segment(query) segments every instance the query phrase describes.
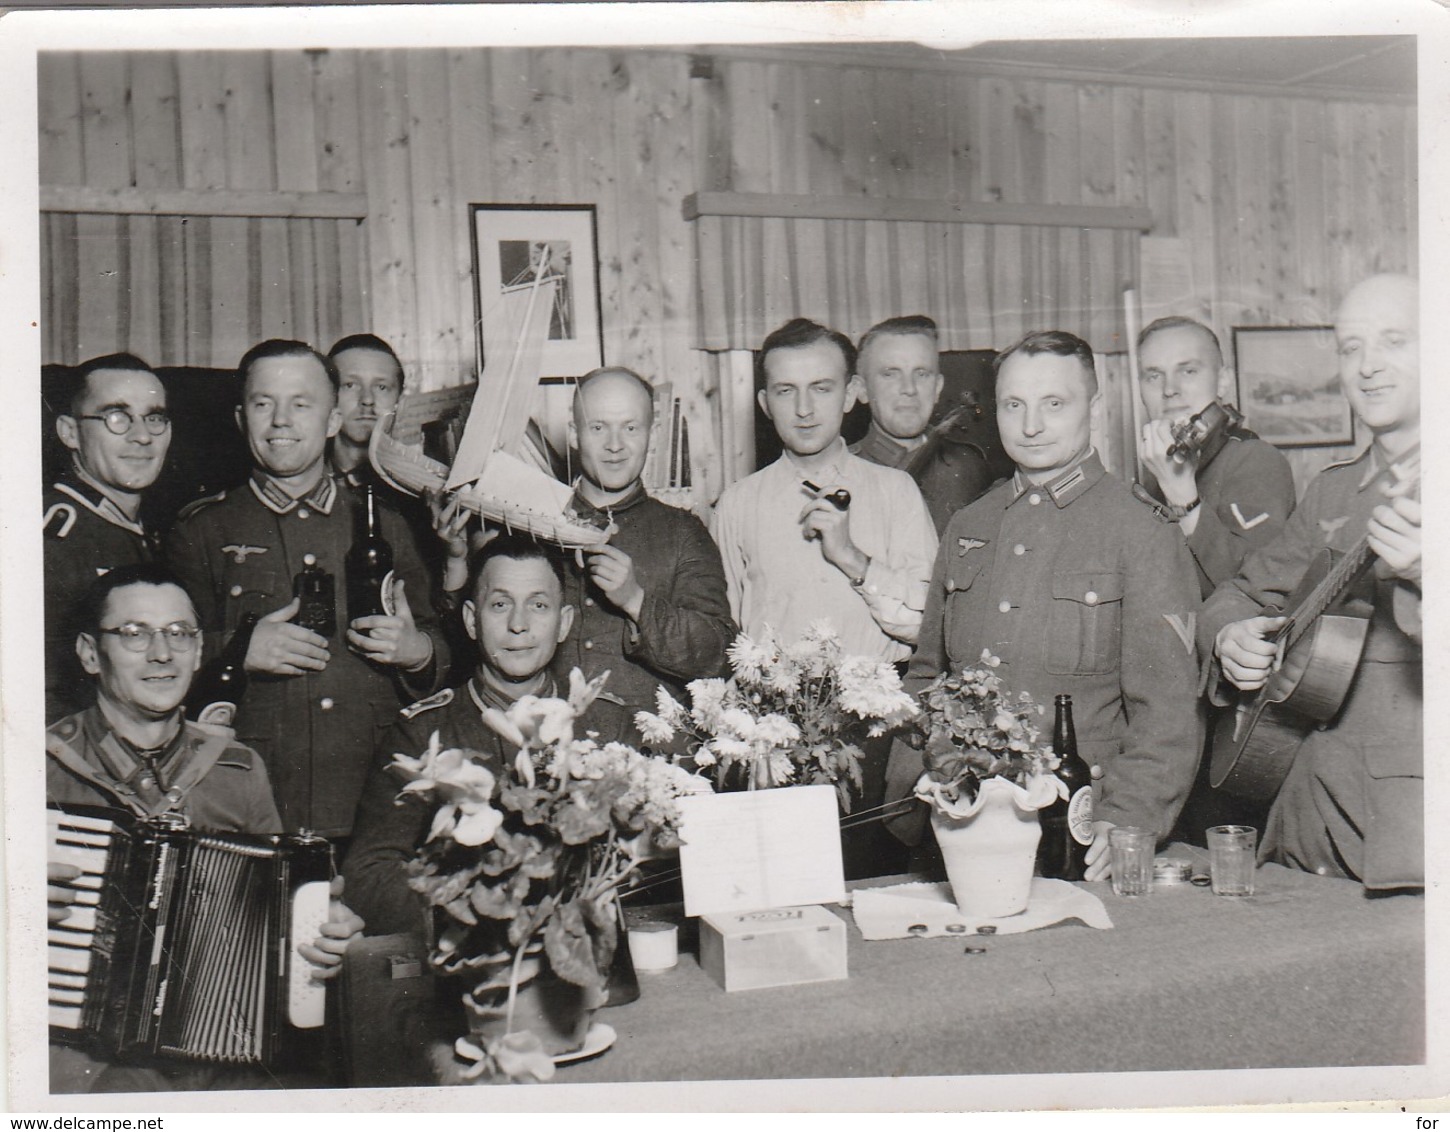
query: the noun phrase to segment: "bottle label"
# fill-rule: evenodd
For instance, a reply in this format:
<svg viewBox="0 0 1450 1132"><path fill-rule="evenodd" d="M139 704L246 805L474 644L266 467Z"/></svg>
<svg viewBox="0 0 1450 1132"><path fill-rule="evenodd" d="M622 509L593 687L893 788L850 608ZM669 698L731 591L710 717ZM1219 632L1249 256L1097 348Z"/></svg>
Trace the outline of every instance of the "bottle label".
<svg viewBox="0 0 1450 1132"><path fill-rule="evenodd" d="M1090 845L1093 839L1093 792L1091 786L1083 786L1073 793L1068 804L1068 827L1075 841L1083 845Z"/></svg>
<svg viewBox="0 0 1450 1132"><path fill-rule="evenodd" d="M393 587L395 571L389 570L380 584L380 607L385 615L392 616L396 614L396 606L393 593Z"/></svg>

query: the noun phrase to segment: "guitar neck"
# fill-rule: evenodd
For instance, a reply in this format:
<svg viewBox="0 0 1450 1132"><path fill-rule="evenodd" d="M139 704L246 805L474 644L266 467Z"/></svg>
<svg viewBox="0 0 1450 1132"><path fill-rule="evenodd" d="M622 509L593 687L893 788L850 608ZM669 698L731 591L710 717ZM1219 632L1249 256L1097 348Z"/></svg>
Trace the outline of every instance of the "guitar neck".
<svg viewBox="0 0 1450 1132"><path fill-rule="evenodd" d="M1336 564L1319 584L1300 604L1291 616L1291 627L1286 644L1286 651L1292 649L1330 605L1334 603L1370 566L1375 556L1369 545L1368 535L1358 541Z"/></svg>

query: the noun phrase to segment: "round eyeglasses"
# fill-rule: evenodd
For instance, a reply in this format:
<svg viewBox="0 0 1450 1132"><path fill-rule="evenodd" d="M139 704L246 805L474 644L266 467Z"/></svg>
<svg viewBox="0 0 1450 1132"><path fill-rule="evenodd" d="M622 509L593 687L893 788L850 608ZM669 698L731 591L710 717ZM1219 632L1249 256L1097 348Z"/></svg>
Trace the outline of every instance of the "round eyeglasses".
<svg viewBox="0 0 1450 1132"><path fill-rule="evenodd" d="M138 653L145 652L157 635L164 635L168 647L177 652L190 652L195 646L201 635L201 629L183 622L175 622L158 628L131 622L119 626L99 629L100 634L115 635L125 649Z"/></svg>
<svg viewBox="0 0 1450 1132"><path fill-rule="evenodd" d="M130 432L137 417L126 409L114 408L103 414L93 415L77 415L76 420L95 420L103 422L107 430L113 434L123 436ZM163 412L151 412L140 417L147 432L153 435L160 435L168 430L172 422L170 416Z"/></svg>

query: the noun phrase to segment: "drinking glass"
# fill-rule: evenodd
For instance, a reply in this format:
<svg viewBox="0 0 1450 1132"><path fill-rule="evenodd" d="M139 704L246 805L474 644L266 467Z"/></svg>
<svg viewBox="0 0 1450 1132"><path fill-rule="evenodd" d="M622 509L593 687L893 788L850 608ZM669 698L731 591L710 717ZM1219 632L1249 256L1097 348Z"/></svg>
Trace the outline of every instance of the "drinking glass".
<svg viewBox="0 0 1450 1132"><path fill-rule="evenodd" d="M1119 827L1109 830L1109 843L1113 888L1116 895L1128 897L1146 896L1151 892L1153 876L1153 864L1156 847L1156 836L1153 831L1132 827Z"/></svg>
<svg viewBox="0 0 1450 1132"><path fill-rule="evenodd" d="M1216 896L1243 897L1254 895L1257 830L1253 827L1238 825L1224 825L1207 829L1207 841L1210 854L1210 868L1212 888Z"/></svg>

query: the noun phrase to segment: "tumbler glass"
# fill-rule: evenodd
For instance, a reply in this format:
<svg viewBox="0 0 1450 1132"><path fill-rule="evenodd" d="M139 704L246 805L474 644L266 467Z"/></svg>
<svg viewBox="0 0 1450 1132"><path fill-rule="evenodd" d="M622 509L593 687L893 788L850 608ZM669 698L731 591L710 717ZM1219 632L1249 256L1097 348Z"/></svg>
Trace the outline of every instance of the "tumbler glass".
<svg viewBox="0 0 1450 1132"><path fill-rule="evenodd" d="M1216 895L1234 897L1253 896L1255 876L1257 829L1239 824L1210 827L1206 834L1210 857L1211 886Z"/></svg>
<svg viewBox="0 0 1450 1132"><path fill-rule="evenodd" d="M1119 826L1109 830L1109 843L1113 888L1116 895L1128 897L1147 896L1152 890L1154 856L1156 848L1156 836L1152 830Z"/></svg>

